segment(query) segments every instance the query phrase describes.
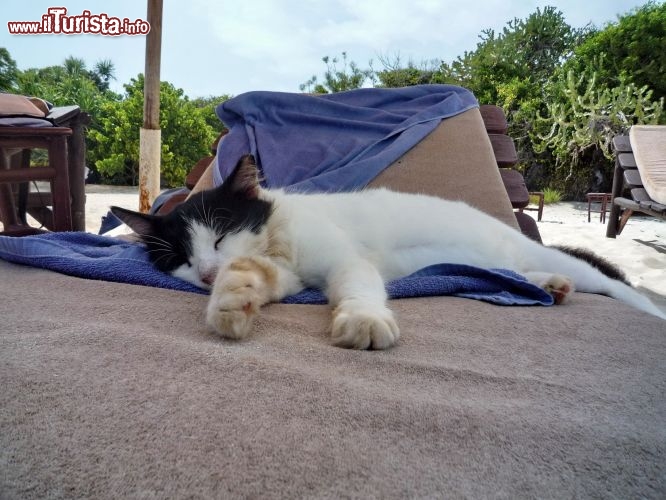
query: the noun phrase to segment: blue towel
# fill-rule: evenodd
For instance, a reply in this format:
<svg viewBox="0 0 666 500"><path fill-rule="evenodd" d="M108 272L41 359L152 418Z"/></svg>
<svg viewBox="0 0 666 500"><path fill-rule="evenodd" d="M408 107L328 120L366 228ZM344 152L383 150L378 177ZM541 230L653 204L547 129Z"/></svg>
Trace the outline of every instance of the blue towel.
<svg viewBox="0 0 666 500"><path fill-rule="evenodd" d="M60 232L34 236L14 237L0 236L0 258L15 263L42 268L77 277L142 285L186 291L205 293L204 291L189 283L159 271L153 266L143 245L129 243L116 239L83 232Z"/></svg>
<svg viewBox="0 0 666 500"><path fill-rule="evenodd" d="M0 258L12 262L46 269L83 278L143 285L199 293L208 293L189 283L159 271L153 266L143 245L124 242L117 239L81 232L68 232L19 237L0 236ZM440 295L453 295L481 300L502 305L551 305L554 299L544 291L529 283L522 277L510 271L502 270L486 270L463 265L447 264L438 264L423 269L411 275L388 283L387 290L392 299ZM295 295L284 299L284 303L321 304L328 302L319 290L306 289Z"/></svg>
<svg viewBox="0 0 666 500"><path fill-rule="evenodd" d="M219 117L231 131L218 144L217 167L214 171L215 184L219 185L231 172L243 154L252 153L256 157L264 178L265 186L301 192L348 191L364 187L382 171L424 138L444 119L478 106L478 102L472 93L463 88L450 85L422 85L395 89L361 89L318 96L301 94L259 91L242 94L219 105L216 111Z"/></svg>

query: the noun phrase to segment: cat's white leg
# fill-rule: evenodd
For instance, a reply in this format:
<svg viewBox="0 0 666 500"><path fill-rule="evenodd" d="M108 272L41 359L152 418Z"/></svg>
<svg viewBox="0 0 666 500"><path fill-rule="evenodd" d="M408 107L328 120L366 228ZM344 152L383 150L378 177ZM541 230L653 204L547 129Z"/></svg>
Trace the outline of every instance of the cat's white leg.
<svg viewBox="0 0 666 500"><path fill-rule="evenodd" d="M386 305L385 285L377 269L365 260L360 259L352 261L348 261L332 271L329 277L327 291L331 304L334 305L331 334L334 344L343 347L359 349L384 349L393 345L399 339L399 330L392 313Z"/></svg>
<svg viewBox="0 0 666 500"><path fill-rule="evenodd" d="M225 338L238 339L245 338L250 331L253 321L261 306L269 302L279 300L302 289L302 284L294 274L278 266L266 257L250 257L235 259L227 266L219 271L213 286L207 308L207 323L210 328Z"/></svg>

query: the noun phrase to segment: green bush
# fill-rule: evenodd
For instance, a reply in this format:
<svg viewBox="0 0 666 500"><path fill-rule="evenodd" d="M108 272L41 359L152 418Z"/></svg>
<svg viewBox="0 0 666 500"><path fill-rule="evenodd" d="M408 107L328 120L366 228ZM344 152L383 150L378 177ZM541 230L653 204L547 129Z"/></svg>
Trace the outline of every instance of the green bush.
<svg viewBox="0 0 666 500"><path fill-rule="evenodd" d="M100 111L99 127L89 131L91 146L89 156L105 183L137 185L139 168L139 143L140 129L143 119L143 74L125 86L126 94L122 100L105 102ZM211 111L206 107L198 107L185 96L182 89L178 89L168 82L162 82L160 92L160 125L162 137L161 162L161 174L162 184L167 187L182 186L188 172L202 156L209 154L210 147L218 133L206 121ZM219 129L223 128L220 122Z"/></svg>
<svg viewBox="0 0 666 500"><path fill-rule="evenodd" d="M609 191L612 183L613 167L612 139L617 135L626 133L633 124L658 124L663 116L663 98L657 101L652 100L652 91L645 87L638 87L632 83L623 82L618 86L613 88L597 85L596 73L577 76L570 70L566 77L553 82L550 91L554 99L546 103L547 111L546 116L536 115L533 130L530 135L534 149L538 153L549 153L555 160L550 172L550 183L556 188L565 192L571 198L581 198L594 185L596 190Z"/></svg>
<svg viewBox="0 0 666 500"><path fill-rule="evenodd" d="M624 82L631 82L640 87L646 86L653 90L655 100L666 96L666 3L657 3L652 1L619 17L617 22L609 24L585 39L574 51L574 56L564 64L564 73L573 70L577 75L590 70L597 73L597 84L612 88Z"/></svg>
<svg viewBox="0 0 666 500"><path fill-rule="evenodd" d="M557 203L561 201L563 196L561 192L555 189L550 188L546 188L543 190L544 196L544 204L552 204Z"/></svg>

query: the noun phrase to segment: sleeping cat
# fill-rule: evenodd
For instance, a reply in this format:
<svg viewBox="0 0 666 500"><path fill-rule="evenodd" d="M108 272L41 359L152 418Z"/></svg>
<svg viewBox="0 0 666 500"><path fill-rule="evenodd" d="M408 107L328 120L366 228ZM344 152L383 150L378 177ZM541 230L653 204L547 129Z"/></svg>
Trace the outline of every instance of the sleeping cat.
<svg viewBox="0 0 666 500"><path fill-rule="evenodd" d="M505 268L517 272L552 295L557 304L563 303L574 290L574 284L579 291L606 294L666 320L666 315L648 300L622 281L620 275L607 276L591 265L561 250L543 246L494 218L463 203L428 196L393 192L383 189L331 194L294 194L260 188L254 157L247 155L240 160L234 171L222 186L197 194L165 216L145 215L115 207L111 211L138 233L147 246L152 261L157 268L211 291L207 312L207 323L214 331L227 338L240 339L249 334L253 320L261 306L298 292L306 286L323 289L333 307L331 333L335 345L358 349L391 347L399 338L399 329L388 305L384 283L437 263L458 263L484 268Z"/></svg>

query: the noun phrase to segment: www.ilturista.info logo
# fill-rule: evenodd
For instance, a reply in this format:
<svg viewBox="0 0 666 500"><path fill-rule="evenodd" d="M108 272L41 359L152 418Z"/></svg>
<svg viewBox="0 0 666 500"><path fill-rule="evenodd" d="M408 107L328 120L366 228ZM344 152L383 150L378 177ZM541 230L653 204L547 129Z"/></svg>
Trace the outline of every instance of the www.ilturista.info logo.
<svg viewBox="0 0 666 500"><path fill-rule="evenodd" d="M67 16L67 9L63 7L50 7L46 14L42 15L41 21L11 21L7 23L10 34L23 35L58 34L95 34L109 36L132 35L147 35L150 31L150 23L144 20L138 19L131 21L127 18L112 17L105 14L92 14L89 10L84 10L81 15Z"/></svg>

